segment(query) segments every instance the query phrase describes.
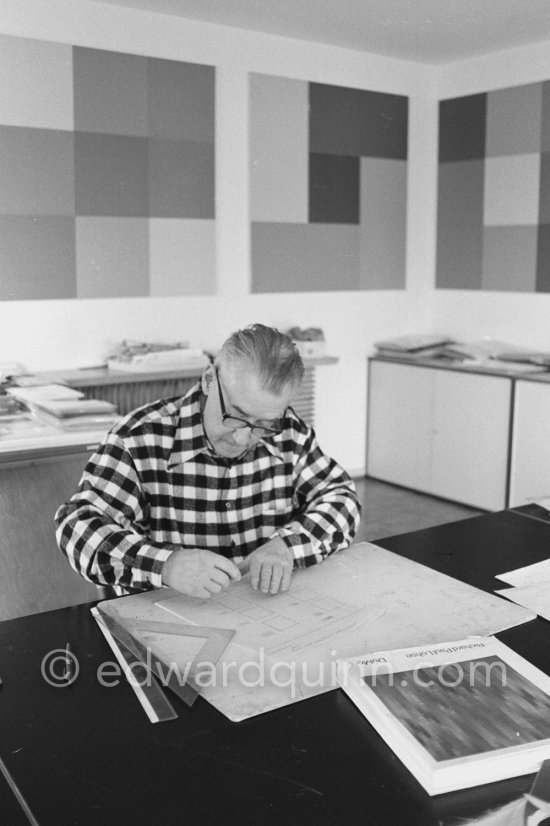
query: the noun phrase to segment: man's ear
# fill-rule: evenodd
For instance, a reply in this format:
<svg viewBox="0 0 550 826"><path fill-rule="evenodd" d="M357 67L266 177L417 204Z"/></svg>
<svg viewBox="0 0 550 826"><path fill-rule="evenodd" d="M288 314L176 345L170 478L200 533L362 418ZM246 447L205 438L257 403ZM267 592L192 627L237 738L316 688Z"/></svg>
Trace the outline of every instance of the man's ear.
<svg viewBox="0 0 550 826"><path fill-rule="evenodd" d="M216 369L211 365L205 369L201 377L201 387L204 394L207 395L211 386L215 378L214 370Z"/></svg>

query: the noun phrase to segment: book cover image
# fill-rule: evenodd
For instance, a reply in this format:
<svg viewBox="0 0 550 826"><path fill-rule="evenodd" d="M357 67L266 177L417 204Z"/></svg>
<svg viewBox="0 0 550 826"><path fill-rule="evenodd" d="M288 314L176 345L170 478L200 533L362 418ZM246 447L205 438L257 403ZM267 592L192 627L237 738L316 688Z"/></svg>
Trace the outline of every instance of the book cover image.
<svg viewBox="0 0 550 826"><path fill-rule="evenodd" d="M436 667L421 668L394 674L377 673L363 678L379 699L436 761L444 761L516 746L550 738L550 697L497 655Z"/></svg>
<svg viewBox="0 0 550 826"><path fill-rule="evenodd" d="M466 639L428 646L377 652L339 661L338 680L343 689L429 794L437 794L537 772L543 760L550 759L550 677L494 637L471 637Z"/></svg>

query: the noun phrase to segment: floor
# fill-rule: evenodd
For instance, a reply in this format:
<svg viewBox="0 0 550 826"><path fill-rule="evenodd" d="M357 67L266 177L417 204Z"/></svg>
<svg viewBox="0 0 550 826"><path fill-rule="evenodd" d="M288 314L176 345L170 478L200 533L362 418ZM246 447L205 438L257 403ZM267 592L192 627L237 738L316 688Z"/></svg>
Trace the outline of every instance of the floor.
<svg viewBox="0 0 550 826"><path fill-rule="evenodd" d="M362 519L355 541L373 541L386 537L463 519L483 513L483 511L368 478L362 477L354 480L360 498L363 504Z"/></svg>

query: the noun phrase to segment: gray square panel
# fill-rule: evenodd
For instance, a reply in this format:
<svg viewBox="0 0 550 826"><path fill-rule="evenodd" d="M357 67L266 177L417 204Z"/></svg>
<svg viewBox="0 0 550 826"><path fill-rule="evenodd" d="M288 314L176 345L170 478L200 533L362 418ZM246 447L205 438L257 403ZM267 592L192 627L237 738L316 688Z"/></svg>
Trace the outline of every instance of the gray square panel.
<svg viewBox="0 0 550 826"><path fill-rule="evenodd" d="M272 223L253 222L252 227L252 293L263 293L355 290L359 288L359 229L358 225Z"/></svg>
<svg viewBox="0 0 550 826"><path fill-rule="evenodd" d="M522 225L532 225L538 223L541 182L541 158L538 152L529 154L507 155L485 159L484 208L484 224L505 226Z"/></svg>
<svg viewBox="0 0 550 826"><path fill-rule="evenodd" d="M542 104L541 127L541 151L546 152L550 152L550 80L542 82Z"/></svg>
<svg viewBox="0 0 550 826"><path fill-rule="evenodd" d="M437 269L436 288L471 289L480 289L481 285L483 246L483 215L484 163L481 159L451 163L444 163L439 165L438 200Z"/></svg>
<svg viewBox="0 0 550 826"><path fill-rule="evenodd" d="M215 235L215 222L202 219L150 219L149 226L150 294L154 296L198 295L212 295L216 294Z"/></svg>
<svg viewBox="0 0 550 826"><path fill-rule="evenodd" d="M74 81L74 112L75 130L83 132L93 132L147 137L149 128L148 111L148 58L140 56L87 48L75 47L73 51Z"/></svg>
<svg viewBox="0 0 550 826"><path fill-rule="evenodd" d="M2 263L0 273L0 300L47 299L72 298L76 297L75 260L75 218L52 216L0 216L0 257Z"/></svg>
<svg viewBox="0 0 550 826"><path fill-rule="evenodd" d="M308 219L308 166L309 156L308 123L308 84L304 81L254 74L250 74L250 142L249 146L250 194L250 209L251 221L277 221L306 223Z"/></svg>
<svg viewBox="0 0 550 826"><path fill-rule="evenodd" d="M157 139L151 139L149 145L149 213L151 217L168 218L215 218L214 148L211 144L188 141L176 141Z"/></svg>
<svg viewBox="0 0 550 826"><path fill-rule="evenodd" d="M73 97L72 46L20 37L0 35L0 73L2 94L0 92L0 123L19 126L72 131L74 127L73 108ZM6 9L3 3L3 17L6 18Z"/></svg>
<svg viewBox="0 0 550 826"><path fill-rule="evenodd" d="M540 158L540 180L539 203L539 212L538 221L542 224L550 224L550 152L543 152Z"/></svg>
<svg viewBox="0 0 550 826"><path fill-rule="evenodd" d="M149 134L155 137L214 143L215 133L215 69L211 66L150 58L149 63Z"/></svg>
<svg viewBox="0 0 550 826"><path fill-rule="evenodd" d="M407 162L398 160L375 158L361 158L361 209L360 236L361 287L365 289L405 289L406 254Z"/></svg>
<svg viewBox="0 0 550 826"><path fill-rule="evenodd" d="M483 252L482 289L487 290L533 292L535 288L537 257L537 226L503 226L485 227L483 235Z"/></svg>
<svg viewBox="0 0 550 826"><path fill-rule="evenodd" d="M72 132L65 131L22 127L0 126L0 213L8 214L55 215L74 216L74 156Z"/></svg>
<svg viewBox="0 0 550 826"><path fill-rule="evenodd" d="M486 124L487 94L478 94L444 100L439 102L439 162L465 161L484 158L486 149Z"/></svg>
<svg viewBox="0 0 550 826"><path fill-rule="evenodd" d="M76 218L76 247L77 293L79 298L113 297L126 296L142 296L149 295L149 272L148 268L149 252L149 221L145 218L91 217Z"/></svg>
<svg viewBox="0 0 550 826"><path fill-rule="evenodd" d="M538 227L537 260L536 287L536 292L550 292L550 224L543 224Z"/></svg>
<svg viewBox="0 0 550 826"><path fill-rule="evenodd" d="M310 152L323 154L396 158L407 158L408 110L408 98L400 95L315 83L310 83Z"/></svg>
<svg viewBox="0 0 550 826"><path fill-rule="evenodd" d="M82 215L142 217L148 215L147 139L143 138L75 132L75 143L76 215Z"/></svg>
<svg viewBox="0 0 550 826"><path fill-rule="evenodd" d="M486 152L487 156L494 156L541 152L542 83L536 83L492 91L487 94Z"/></svg>
<svg viewBox="0 0 550 826"><path fill-rule="evenodd" d="M317 223L359 224L359 158L346 155L341 156L310 153L309 158L309 222Z"/></svg>

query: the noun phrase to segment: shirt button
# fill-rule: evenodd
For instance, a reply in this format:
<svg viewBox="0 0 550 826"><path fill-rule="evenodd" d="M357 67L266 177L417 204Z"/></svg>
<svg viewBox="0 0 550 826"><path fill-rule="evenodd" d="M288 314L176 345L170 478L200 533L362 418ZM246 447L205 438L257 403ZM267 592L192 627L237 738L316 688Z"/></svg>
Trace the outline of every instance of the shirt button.
<svg viewBox="0 0 550 826"><path fill-rule="evenodd" d="M228 501L226 501L225 505L226 509L231 509L232 507L232 502Z"/></svg>

